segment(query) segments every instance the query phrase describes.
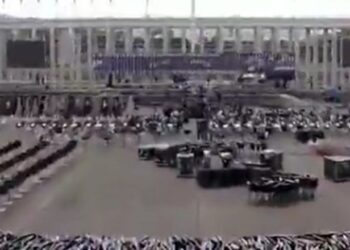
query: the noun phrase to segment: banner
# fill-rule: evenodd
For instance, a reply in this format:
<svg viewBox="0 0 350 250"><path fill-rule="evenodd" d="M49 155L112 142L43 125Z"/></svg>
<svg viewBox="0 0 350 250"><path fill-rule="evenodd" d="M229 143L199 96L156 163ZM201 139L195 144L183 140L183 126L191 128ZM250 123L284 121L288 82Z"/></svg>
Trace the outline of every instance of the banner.
<svg viewBox="0 0 350 250"><path fill-rule="evenodd" d="M109 72L113 71L123 75L124 74L151 74L157 72L186 71L194 71L192 72L203 71L207 72L214 71L270 71L276 69L294 70L294 55L274 56L267 54L248 54L226 53L228 54L216 55L160 55L156 56L134 55L128 55L124 54L111 57L97 57L95 61L99 62L95 68L96 71Z"/></svg>

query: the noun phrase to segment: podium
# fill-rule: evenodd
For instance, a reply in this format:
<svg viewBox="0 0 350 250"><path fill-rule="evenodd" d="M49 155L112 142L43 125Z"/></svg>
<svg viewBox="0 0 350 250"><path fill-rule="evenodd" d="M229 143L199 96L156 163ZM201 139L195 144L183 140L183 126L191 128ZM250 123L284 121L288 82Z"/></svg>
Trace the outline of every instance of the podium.
<svg viewBox="0 0 350 250"><path fill-rule="evenodd" d="M190 178L194 177L194 168L193 170L194 162L194 154L192 153L178 153L177 156L177 166L179 171L178 176L178 177L185 178L187 177Z"/></svg>

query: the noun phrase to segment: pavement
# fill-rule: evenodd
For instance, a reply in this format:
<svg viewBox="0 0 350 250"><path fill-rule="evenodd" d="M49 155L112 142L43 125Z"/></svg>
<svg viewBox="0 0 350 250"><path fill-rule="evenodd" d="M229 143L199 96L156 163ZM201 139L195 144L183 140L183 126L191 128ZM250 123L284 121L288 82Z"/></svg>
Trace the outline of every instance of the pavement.
<svg viewBox="0 0 350 250"><path fill-rule="evenodd" d="M177 179L175 169L157 168L153 162L140 161L137 157L136 138L128 138L126 146L122 146L121 140L117 138L107 147L100 139L93 137L90 142L81 144L82 151L71 164L60 169L53 178L34 187L32 191L13 204L10 209L0 215L0 229L18 233L31 232L54 235L59 234L78 234L87 233L96 235L127 236L138 236L149 235L159 237L166 237L172 234L199 236L210 236L221 235L224 239L236 236L259 234L294 233L320 232L332 230L348 230L350 226L348 211L350 200L348 193L350 183L332 183L323 178L323 159L312 154L309 147L295 141L292 134L273 135L270 141L271 147L285 151L284 166L287 171L312 174L320 177L320 184L314 201L296 203L283 207L269 207L248 205L248 192L246 187L237 187L209 190L200 189L193 179ZM0 128L0 139L5 141L18 136L15 129L7 128ZM339 138L347 136L342 134Z"/></svg>

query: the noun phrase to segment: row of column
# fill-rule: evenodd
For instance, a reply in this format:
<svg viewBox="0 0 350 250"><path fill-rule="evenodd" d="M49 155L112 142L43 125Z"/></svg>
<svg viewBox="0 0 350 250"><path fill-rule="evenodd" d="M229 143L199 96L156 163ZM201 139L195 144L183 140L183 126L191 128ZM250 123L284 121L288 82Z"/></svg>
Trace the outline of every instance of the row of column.
<svg viewBox="0 0 350 250"><path fill-rule="evenodd" d="M194 32L196 33L198 29L198 34L194 34L195 38L189 41L192 43L198 44L200 47L200 52L204 54L204 27L200 27L193 31L190 27L190 32ZM262 27L258 27L254 29L254 34L255 52L262 52ZM132 28L125 28L124 30L125 38L124 42L125 44L125 53L132 53ZM223 32L224 28L216 28L216 34L217 38L216 51L221 54L224 50L224 39ZM169 53L169 40L170 42L169 34L170 28L164 26L162 31L163 43L163 53L165 54ZM151 53L151 29L145 27L144 48L146 53ZM277 28L271 28L272 31L273 51L277 53L280 49L279 34ZM188 28L181 28L181 50L183 54L187 52L186 42L187 38L187 32ZM106 32L106 48L109 48L113 50L112 45L113 47L112 29L107 27ZM235 32L236 44L237 46L236 51L240 52L242 48L241 43L241 29L236 27ZM292 29L288 29L290 30L290 34L292 33ZM292 42L292 36L291 36L290 42ZM196 46L190 46L192 49ZM111 52L111 50L107 49L107 51ZM193 53L195 51L190 51Z"/></svg>
<svg viewBox="0 0 350 250"><path fill-rule="evenodd" d="M288 51L294 52L296 62L297 70L301 72L305 72L305 81L309 83L318 81L319 72L322 72L324 86L340 84L343 80L336 78L342 67L338 67L337 56L337 37L335 29L324 29L323 35L313 35L310 28L306 29L306 35L305 40L301 41L298 32L299 28L288 28L288 35L289 39L288 46ZM82 77L81 48L81 37L72 27L65 30L60 29L60 33L67 33L66 38L70 44L66 53L74 58L65 61L64 56L57 55L55 40L57 35L55 28L49 29L50 73L50 82L62 82L65 76L65 64L69 66L69 78L80 82ZM95 44L94 37L93 28L86 29L87 39L87 65L83 66L88 68L88 77L90 81L93 81L94 74L93 69L93 57ZM105 55L114 55L115 38L113 36L114 31L110 26L106 30L106 34ZM254 48L255 52L263 52L263 27L254 27ZM279 28L271 28L271 36L272 52L275 53L281 50ZM132 28L124 28L125 39L124 40L126 53L132 53L133 49L133 39ZM200 52L204 54L204 27L196 28L197 40L193 39L192 43L199 45ZM328 45L330 42L331 48L331 63L324 59L321 68L318 61L318 49L320 40L323 44L323 59L328 58ZM217 52L224 52L224 43L223 28L217 27ZM242 51L242 36L240 28L234 28L235 34L235 51L239 52ZM163 53L169 53L169 27L163 27ZM151 53L151 28L145 28L145 53ZM181 29L181 49L183 53L187 53L187 28ZM305 65L300 60L300 42L305 42L306 53ZM2 31L0 37L0 46L3 46L7 38ZM37 30L32 28L31 33L31 39L37 39ZM59 48L58 53L62 53L61 43L65 43L59 34ZM19 34L19 30L13 30L14 37ZM311 62L311 46L314 52L313 60ZM2 69L5 65L4 61L2 58L0 65ZM1 57L4 58L3 51L5 50L0 49ZM344 74L340 72L340 76L344 76ZM61 66L57 67L56 62ZM195 46L191 46L192 51ZM342 60L342 52L341 56L340 60ZM59 69L59 74L56 73ZM336 82L340 80L340 83Z"/></svg>
<svg viewBox="0 0 350 250"><path fill-rule="evenodd" d="M305 63L301 69L300 61L298 56L296 56L296 64L298 71L304 71L305 75L306 83L310 85L311 88L316 87L315 84L319 83L319 76L321 71L322 79L322 83L323 87L338 87L344 85L345 81L344 74L345 73L342 68L342 63L343 57L342 48L337 48L338 44L338 39L337 34L335 29L323 29L323 35L311 35L311 29L306 29L305 50ZM320 68L319 57L319 50L320 44L322 47L322 65ZM299 43L295 43L295 49L294 51L295 55L299 55L300 53ZM329 45L330 45L331 58L329 62L328 51ZM338 65L338 49L340 49L339 57L340 61L339 66ZM311 58L311 47L313 52L313 58ZM342 39L340 39L340 45L342 46Z"/></svg>

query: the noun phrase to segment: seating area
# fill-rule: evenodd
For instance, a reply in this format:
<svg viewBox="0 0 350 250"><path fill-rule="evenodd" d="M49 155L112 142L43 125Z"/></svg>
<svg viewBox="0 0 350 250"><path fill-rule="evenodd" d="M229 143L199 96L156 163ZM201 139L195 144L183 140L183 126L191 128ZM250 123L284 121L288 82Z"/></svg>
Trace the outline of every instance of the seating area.
<svg viewBox="0 0 350 250"><path fill-rule="evenodd" d="M9 169L26 160L31 157L35 156L38 152L46 148L49 144L48 142L44 141L40 142L37 143L37 144L30 148L29 148L22 152L18 154L7 160L0 163L0 173L2 173Z"/></svg>
<svg viewBox="0 0 350 250"><path fill-rule="evenodd" d="M16 141L12 141L0 148L0 156L2 156L9 153L10 152L22 146L22 142L19 140L14 140Z"/></svg>

